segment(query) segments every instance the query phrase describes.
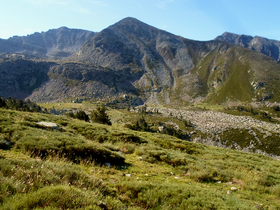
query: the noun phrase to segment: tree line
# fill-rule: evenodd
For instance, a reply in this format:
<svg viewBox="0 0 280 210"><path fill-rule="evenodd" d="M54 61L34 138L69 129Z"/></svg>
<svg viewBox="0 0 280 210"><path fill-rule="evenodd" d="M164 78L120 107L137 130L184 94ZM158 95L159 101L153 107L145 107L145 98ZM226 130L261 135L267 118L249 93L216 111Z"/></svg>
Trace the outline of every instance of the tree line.
<svg viewBox="0 0 280 210"><path fill-rule="evenodd" d="M48 113L46 109L42 108L37 104L36 103L29 100L29 99L25 100L12 98L10 96L7 100L4 98L0 97L0 108L4 108L9 109L21 111L34 112L44 112ZM88 116L85 112L81 110L75 113L71 112L70 112L66 114L67 116L88 122L90 121L90 119L94 122L102 124L112 125L108 115L107 115L105 106L103 105L91 112L90 116Z"/></svg>
<svg viewBox="0 0 280 210"><path fill-rule="evenodd" d="M75 114L72 112L67 113L66 115L69 117L75 118L81 120L85 120L83 121L89 122L91 118L92 122L109 125L113 125L112 124L109 118L109 117L106 112L106 109L104 105L97 107L97 109L92 111L89 117L85 112L81 110L75 113Z"/></svg>
<svg viewBox="0 0 280 210"><path fill-rule="evenodd" d="M17 99L9 97L7 100L1 97L0 98L0 108L4 108L16 110L20 111L35 112L41 112L43 111L41 107L37 104L36 103L31 101L28 98L27 100Z"/></svg>

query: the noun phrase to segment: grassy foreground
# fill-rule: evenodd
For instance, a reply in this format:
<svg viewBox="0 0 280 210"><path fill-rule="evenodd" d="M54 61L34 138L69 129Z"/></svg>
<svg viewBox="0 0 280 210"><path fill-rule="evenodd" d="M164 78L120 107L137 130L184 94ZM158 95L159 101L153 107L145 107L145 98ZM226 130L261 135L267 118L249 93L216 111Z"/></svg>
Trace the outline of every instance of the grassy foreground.
<svg viewBox="0 0 280 210"><path fill-rule="evenodd" d="M67 117L0 109L0 209L280 209L280 162L265 156L201 145L178 139L168 135L153 133L133 131L118 125L109 126L81 121ZM39 121L58 123L60 129L47 129L35 123Z"/></svg>

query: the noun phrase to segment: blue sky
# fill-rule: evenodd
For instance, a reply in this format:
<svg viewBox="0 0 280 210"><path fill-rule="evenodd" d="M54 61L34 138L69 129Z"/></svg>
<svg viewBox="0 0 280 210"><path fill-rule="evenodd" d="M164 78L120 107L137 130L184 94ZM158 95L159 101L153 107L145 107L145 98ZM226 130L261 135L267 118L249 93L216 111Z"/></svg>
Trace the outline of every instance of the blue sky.
<svg viewBox="0 0 280 210"><path fill-rule="evenodd" d="M210 40L226 31L239 34L256 35L272 39L280 40L280 0L105 0L6 0L1 3L0 12L1 23L0 38L6 39L14 35L20 36L45 31L63 26L88 30L98 32L126 17L134 17L141 21L158 28L183 37L196 40Z"/></svg>

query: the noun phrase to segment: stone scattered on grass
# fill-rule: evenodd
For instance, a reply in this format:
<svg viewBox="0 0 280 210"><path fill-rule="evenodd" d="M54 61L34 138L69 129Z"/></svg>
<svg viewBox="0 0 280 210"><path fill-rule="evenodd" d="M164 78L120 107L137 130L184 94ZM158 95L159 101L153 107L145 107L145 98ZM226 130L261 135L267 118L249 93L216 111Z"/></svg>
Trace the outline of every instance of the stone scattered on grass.
<svg viewBox="0 0 280 210"><path fill-rule="evenodd" d="M229 190L228 189L227 194L231 194L232 192L233 191Z"/></svg>
<svg viewBox="0 0 280 210"><path fill-rule="evenodd" d="M132 175L130 174L126 174L127 177L132 177Z"/></svg>
<svg viewBox="0 0 280 210"><path fill-rule="evenodd" d="M37 122L36 124L41 126L47 128L54 130L59 130L59 126L55 123L49 122L40 121L42 122Z"/></svg>
<svg viewBox="0 0 280 210"><path fill-rule="evenodd" d="M238 190L239 189L235 187L231 187L231 190L234 191Z"/></svg>

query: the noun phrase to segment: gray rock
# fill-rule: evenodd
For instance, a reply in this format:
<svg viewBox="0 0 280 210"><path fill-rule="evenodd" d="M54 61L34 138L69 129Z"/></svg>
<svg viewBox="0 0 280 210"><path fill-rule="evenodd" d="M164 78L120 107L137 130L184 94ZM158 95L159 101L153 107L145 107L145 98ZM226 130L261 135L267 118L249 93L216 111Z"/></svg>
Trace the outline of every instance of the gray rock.
<svg viewBox="0 0 280 210"><path fill-rule="evenodd" d="M105 163L105 165L111 168L111 164L109 163Z"/></svg>
<svg viewBox="0 0 280 210"><path fill-rule="evenodd" d="M36 124L43 127L52 129L53 130L59 130L60 129L58 125L55 123L50 122L46 122L42 121L43 122L37 122Z"/></svg>

